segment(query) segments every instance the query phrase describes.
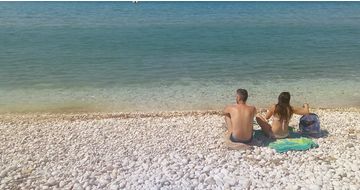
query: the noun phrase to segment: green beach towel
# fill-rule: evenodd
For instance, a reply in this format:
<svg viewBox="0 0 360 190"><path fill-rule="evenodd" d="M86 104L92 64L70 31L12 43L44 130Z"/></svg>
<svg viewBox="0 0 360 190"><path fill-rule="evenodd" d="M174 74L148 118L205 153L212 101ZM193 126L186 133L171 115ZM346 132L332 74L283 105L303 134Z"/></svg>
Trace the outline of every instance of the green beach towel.
<svg viewBox="0 0 360 190"><path fill-rule="evenodd" d="M276 152L281 153L293 150L300 151L307 150L309 149L318 147L318 143L317 145L313 140L309 138L302 137L300 138L292 138L282 139L278 139L275 141L270 143L268 147L272 148L276 150Z"/></svg>

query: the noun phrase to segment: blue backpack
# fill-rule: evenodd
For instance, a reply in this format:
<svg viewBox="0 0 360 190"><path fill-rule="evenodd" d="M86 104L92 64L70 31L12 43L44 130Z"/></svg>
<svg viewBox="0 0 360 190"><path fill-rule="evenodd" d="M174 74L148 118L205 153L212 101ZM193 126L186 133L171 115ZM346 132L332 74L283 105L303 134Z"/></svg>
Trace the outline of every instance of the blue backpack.
<svg viewBox="0 0 360 190"><path fill-rule="evenodd" d="M319 137L321 136L320 123L319 117L315 114L314 113L310 113L310 114L302 116L300 119L299 126L300 132L305 135L312 137Z"/></svg>

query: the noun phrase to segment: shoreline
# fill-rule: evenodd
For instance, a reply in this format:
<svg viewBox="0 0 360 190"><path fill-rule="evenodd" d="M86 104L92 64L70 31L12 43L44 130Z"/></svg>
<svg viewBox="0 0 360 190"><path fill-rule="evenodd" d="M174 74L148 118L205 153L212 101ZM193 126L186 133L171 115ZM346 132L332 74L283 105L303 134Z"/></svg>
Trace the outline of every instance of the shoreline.
<svg viewBox="0 0 360 190"><path fill-rule="evenodd" d="M163 111L141 112L136 111L132 112L65 112L61 113L57 112L12 112L0 113L0 119L15 117L25 118L31 118L35 117L39 119L56 119L74 120L78 119L82 120L101 119L114 119L143 118L157 117L166 118L174 117L191 116L209 116L213 115L222 116L222 110L190 110L188 111ZM342 108L310 108L310 113L325 112L360 112L360 107L356 107ZM257 108L258 113L261 111L266 110L266 108Z"/></svg>

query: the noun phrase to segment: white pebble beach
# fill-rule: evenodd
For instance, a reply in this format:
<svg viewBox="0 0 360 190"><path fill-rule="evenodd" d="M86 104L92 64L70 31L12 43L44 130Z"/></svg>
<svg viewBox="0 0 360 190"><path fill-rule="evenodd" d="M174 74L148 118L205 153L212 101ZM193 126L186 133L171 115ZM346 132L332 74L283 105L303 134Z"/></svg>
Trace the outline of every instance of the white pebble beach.
<svg viewBox="0 0 360 190"><path fill-rule="evenodd" d="M346 109L323 109L311 110L320 116L321 128L329 133L323 138L313 139L320 147L304 151L292 151L285 153L278 153L268 147L257 146L244 150L230 150L224 142L225 127L223 118L217 111L201 112L137 113L119 113L107 114L103 113L71 114L0 114L0 189L72 189L76 190L105 189L351 189L355 190L360 189L360 111L357 107ZM298 128L299 116L292 118L290 125Z"/></svg>

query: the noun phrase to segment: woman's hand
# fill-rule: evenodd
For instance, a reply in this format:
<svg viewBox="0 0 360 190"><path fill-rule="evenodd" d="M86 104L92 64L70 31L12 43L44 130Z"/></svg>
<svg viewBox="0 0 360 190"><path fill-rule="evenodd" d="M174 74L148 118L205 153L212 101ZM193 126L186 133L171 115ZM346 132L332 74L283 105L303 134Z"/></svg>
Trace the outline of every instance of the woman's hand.
<svg viewBox="0 0 360 190"><path fill-rule="evenodd" d="M309 104L308 103L304 103L303 106L305 109L309 109Z"/></svg>
<svg viewBox="0 0 360 190"><path fill-rule="evenodd" d="M305 115L309 114L309 104L305 103L304 103L302 108L293 108L293 112L296 114L301 115Z"/></svg>

